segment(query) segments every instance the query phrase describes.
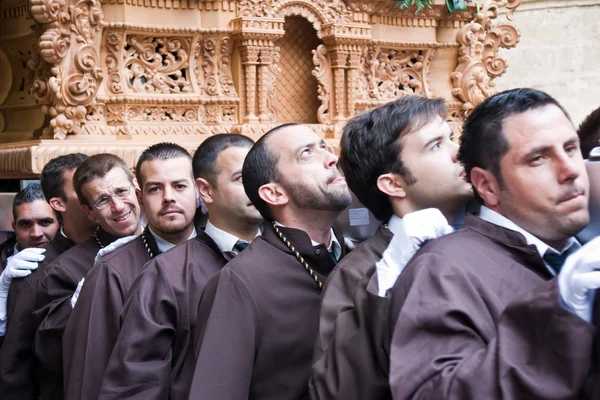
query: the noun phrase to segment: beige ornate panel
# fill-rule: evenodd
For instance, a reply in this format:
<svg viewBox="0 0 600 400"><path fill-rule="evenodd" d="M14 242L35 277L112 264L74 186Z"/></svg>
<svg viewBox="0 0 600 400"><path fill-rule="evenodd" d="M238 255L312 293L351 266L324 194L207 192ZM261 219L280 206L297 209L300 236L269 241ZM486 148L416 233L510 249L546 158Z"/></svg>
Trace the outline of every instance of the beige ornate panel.
<svg viewBox="0 0 600 400"><path fill-rule="evenodd" d="M392 0L100 0L5 0L0 6L0 159L0 177L37 175L49 159L66 151L112 151L123 155L133 167L136 155L149 144L165 140L177 141L192 150L209 135L224 132L241 132L256 138L281 122L306 122L335 149L345 122L355 114L406 95L441 96L448 102L448 121L458 134L466 113L494 92L494 80L508 68L498 49L515 47L520 35L511 22L497 20L501 0L482 0L480 14L472 4L466 11L449 14L442 0L417 15L414 9L399 9ZM512 12L520 0L510 0L507 7Z"/></svg>

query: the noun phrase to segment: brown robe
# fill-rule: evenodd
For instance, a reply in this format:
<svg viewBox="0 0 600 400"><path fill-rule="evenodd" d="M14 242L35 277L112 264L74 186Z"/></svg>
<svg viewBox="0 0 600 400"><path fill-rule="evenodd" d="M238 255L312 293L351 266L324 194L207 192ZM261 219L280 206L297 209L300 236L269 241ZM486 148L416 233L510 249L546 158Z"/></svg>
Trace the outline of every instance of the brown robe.
<svg viewBox="0 0 600 400"><path fill-rule="evenodd" d="M38 368L33 352L33 344L36 328L35 320L33 314L35 307L35 298L37 283L45 268L50 264L61 254L72 247L75 243L58 232L52 241L45 246L45 257L36 270L26 277L21 279L14 279L11 284L7 300L8 323L5 339L7 346L0 347L0 400L23 400L36 399L39 391Z"/></svg>
<svg viewBox="0 0 600 400"><path fill-rule="evenodd" d="M265 400L291 400L307 398L313 348L318 329L318 313L321 290L305 269L271 227L267 223L261 237L256 239L239 255L234 259L207 285L198 316L197 326L204 326L204 331L200 338L200 345L189 398L207 400L234 400L242 399ZM324 282L335 265L324 245L313 247L307 234L299 229L279 228L318 276ZM213 305L209 311L203 306L205 302Z"/></svg>
<svg viewBox="0 0 600 400"><path fill-rule="evenodd" d="M134 283L121 315L121 329L104 375L99 399L138 399L142 400L159 399L186 399L193 370L193 340L197 312L201 294L208 279L225 265L226 259L212 239L202 231L196 237L158 256L147 264Z"/></svg>
<svg viewBox="0 0 600 400"><path fill-rule="evenodd" d="M427 243L405 268L392 290L391 315L395 325L391 346L390 383L394 400L407 399L501 399L506 400L537 399L572 399L577 397L590 366L595 328L565 308L559 295L556 280L551 276L533 245L528 245L521 234L495 225L473 216L467 216L465 227L457 232Z"/></svg>
<svg viewBox="0 0 600 400"><path fill-rule="evenodd" d="M93 266L95 257L100 248L100 244L92 237L86 241L78 244L62 254L52 263L46 267L38 283L36 294L34 315L37 328L34 341L34 352L40 363L40 400L50 399L57 400L63 398L62 353L62 338L64 330L72 310L71 299L79 282ZM97 236L105 247L117 238L100 229Z"/></svg>
<svg viewBox="0 0 600 400"><path fill-rule="evenodd" d="M120 315L132 284L146 263L151 260L149 251L154 255L158 255L159 251L153 235L147 229L143 234L149 249L144 246L142 235L124 246L104 256L87 274L76 304L66 326L63 338L64 399L69 400L98 399L102 378L120 330Z"/></svg>
<svg viewBox="0 0 600 400"><path fill-rule="evenodd" d="M334 399L355 400L378 399L389 399L391 395L388 384L389 360L387 350L389 342L388 326L389 306L389 298L377 296L377 280L375 264L381 259L393 236L390 230L381 225L373 236L362 243L340 262L328 278L321 301L319 332L315 345L312 372L309 384L310 398L317 400ZM371 291L367 290L370 282L373 287Z"/></svg>

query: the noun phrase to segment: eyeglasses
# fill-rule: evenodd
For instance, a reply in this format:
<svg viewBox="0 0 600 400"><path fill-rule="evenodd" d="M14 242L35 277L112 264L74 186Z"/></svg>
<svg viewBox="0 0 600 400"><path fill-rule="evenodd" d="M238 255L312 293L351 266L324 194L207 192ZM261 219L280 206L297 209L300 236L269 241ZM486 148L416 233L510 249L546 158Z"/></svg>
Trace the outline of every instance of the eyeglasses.
<svg viewBox="0 0 600 400"><path fill-rule="evenodd" d="M132 186L117 188L113 195L107 195L103 196L96 201L93 205L96 209L100 210L106 208L111 202L114 197L122 199L128 196L131 192Z"/></svg>

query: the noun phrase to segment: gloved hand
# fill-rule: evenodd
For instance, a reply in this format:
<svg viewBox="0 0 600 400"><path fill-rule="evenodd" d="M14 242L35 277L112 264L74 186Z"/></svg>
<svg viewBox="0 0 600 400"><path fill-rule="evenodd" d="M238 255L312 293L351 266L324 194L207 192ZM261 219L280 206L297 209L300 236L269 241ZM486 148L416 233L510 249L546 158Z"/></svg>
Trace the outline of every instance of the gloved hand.
<svg viewBox="0 0 600 400"><path fill-rule="evenodd" d="M123 237L116 240L105 247L100 249L95 257L94 264L98 262L103 256L127 244L133 240L137 238L137 235L132 235L130 236Z"/></svg>
<svg viewBox="0 0 600 400"><path fill-rule="evenodd" d="M600 288L600 238L599 236L586 244L580 249L567 258L558 276L558 286L560 295L567 309L572 311L587 322L591 322L594 299L596 289Z"/></svg>
<svg viewBox="0 0 600 400"><path fill-rule="evenodd" d="M74 308L78 299L80 292L85 281L85 278L82 278L78 283L77 287L71 299L71 304L72 308Z"/></svg>
<svg viewBox="0 0 600 400"><path fill-rule="evenodd" d="M22 278L27 276L38 267L38 262L43 261L45 257L44 253L47 250L43 248L28 248L23 250L8 260L6 267L0 276L0 297L4 291L7 293L11 283L14 278Z"/></svg>
<svg viewBox="0 0 600 400"><path fill-rule="evenodd" d="M383 254L382 258L376 265L378 277L378 292L380 296L385 296L387 290L393 286L397 278L404 268L424 243L428 241L452 232L453 228L448 223L446 219L438 209L433 208L429 208L406 214L403 219L397 218L392 218L388 227L394 235L390 244Z"/></svg>

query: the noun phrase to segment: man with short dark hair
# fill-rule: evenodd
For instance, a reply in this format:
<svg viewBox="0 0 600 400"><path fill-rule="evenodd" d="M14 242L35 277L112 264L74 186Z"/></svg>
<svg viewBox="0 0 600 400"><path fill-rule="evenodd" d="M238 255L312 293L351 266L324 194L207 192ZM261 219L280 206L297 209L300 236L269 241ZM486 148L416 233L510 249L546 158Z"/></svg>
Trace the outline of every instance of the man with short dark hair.
<svg viewBox="0 0 600 400"><path fill-rule="evenodd" d="M40 178L41 187L48 204L60 217L62 228L45 247L44 260L40 262L38 268L25 278L13 282L8 298L9 314L20 324L9 324L5 340L11 344L0 350L0 397L8 399L12 398L22 400L35 398L39 388L39 381L33 348L36 325L34 317L36 288L39 280L44 274L45 268L61 254L79 242L89 239L98 224L88 219L78 201L73 186L72 177L76 169L88 156L76 153L57 157L49 161L42 171Z"/></svg>
<svg viewBox="0 0 600 400"><path fill-rule="evenodd" d="M391 322L390 386L394 400L424 398L447 399L527 399L577 398L590 366L595 328L590 322L593 295L600 282L600 240L594 240L581 249L574 237L588 222L587 200L589 184L576 133L571 121L557 101L545 93L531 89L514 89L491 97L475 108L466 121L458 156L482 205L479 218L468 214L463 229L426 243L406 267L392 289Z"/></svg>
<svg viewBox="0 0 600 400"><path fill-rule="evenodd" d="M344 129L341 141L340 164L350 188L364 205L386 224L379 227L375 235L357 246L330 274L321 301L319 332L315 345L313 371L309 386L312 399L389 399L387 341L389 298L384 295L401 271L376 271L376 265L393 239L400 242L395 246L403 253L393 255L409 260L422 242L435 236L427 236L427 226L435 232L436 225L449 230L454 216L472 196L472 187L464 180L464 169L457 161L458 145L452 141L453 132L445 121L447 110L443 99L431 99L419 96L407 96L357 116L349 121ZM385 278L389 283L379 284ZM407 234L415 230L418 234Z"/></svg>
<svg viewBox="0 0 600 400"><path fill-rule="evenodd" d="M588 115L580 125L577 132L581 142L581 149L584 159L588 159L592 149L600 146L600 108L598 108Z"/></svg>
<svg viewBox="0 0 600 400"><path fill-rule="evenodd" d="M196 195L190 154L181 146L171 143L158 143L146 149L137 161L136 175L140 188L137 192L140 205L146 216L148 223L143 233L132 241L101 258L88 273L66 327L63 339L63 363L65 399L96 399L99 395L101 380L120 330L120 315L133 282L147 262L162 253L196 236L193 221L196 208Z"/></svg>
<svg viewBox="0 0 600 400"><path fill-rule="evenodd" d="M122 326L104 375L99 399L186 399L193 371L194 339L196 328L196 317L201 296L207 280L241 249L241 244L247 243L259 234L260 215L250 204L244 192L240 176L243 161L253 143L252 139L236 134L220 134L206 139L199 147L193 156L193 169L198 190L208 210L209 222L205 232L199 232L196 237L155 258L144 267L134 284L121 314Z"/></svg>
<svg viewBox="0 0 600 400"><path fill-rule="evenodd" d="M242 172L244 187L249 198L266 220L263 235L255 240L238 256L227 264L206 286L199 312L197 325L205 327L198 339L198 354L190 398L213 399L297 399L306 397L313 345L318 326L318 308L322 285L335 265L345 254L344 240L336 238L332 226L337 217L351 202L351 196L345 181L337 168L337 157L328 151L325 142L308 127L296 124L287 124L273 129L258 140L246 157Z"/></svg>
<svg viewBox="0 0 600 400"><path fill-rule="evenodd" d="M62 254L50 265L46 268L37 286L35 319L38 327L35 338L34 351L41 364L41 399L50 399L63 398L62 351L62 337L72 309L71 299L79 283L92 267L98 251L119 238L139 233L140 208L135 193L134 177L123 160L113 154L99 154L88 158L78 167L73 176L74 189L81 204L90 221L97 220L99 227L90 239L77 244Z"/></svg>

